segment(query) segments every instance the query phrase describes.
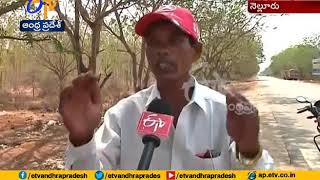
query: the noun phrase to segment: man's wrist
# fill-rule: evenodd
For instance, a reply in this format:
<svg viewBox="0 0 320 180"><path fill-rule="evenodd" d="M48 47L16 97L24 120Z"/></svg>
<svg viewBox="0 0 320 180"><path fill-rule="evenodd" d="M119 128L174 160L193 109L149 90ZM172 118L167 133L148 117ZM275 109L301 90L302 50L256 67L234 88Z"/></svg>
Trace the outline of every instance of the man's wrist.
<svg viewBox="0 0 320 180"><path fill-rule="evenodd" d="M256 151L254 150L248 151L248 148L247 151L239 151L239 147L237 143L236 146L236 156L238 160L239 160L242 165L247 166L251 166L249 167L256 165L256 164L261 157L262 155L263 150L259 143L258 144L258 150Z"/></svg>
<svg viewBox="0 0 320 180"><path fill-rule="evenodd" d="M253 159L254 158L259 154L260 148L261 147L258 148L255 150L243 152L240 151L239 153L244 157L249 159Z"/></svg>
<svg viewBox="0 0 320 180"><path fill-rule="evenodd" d="M239 153L244 157L250 159L254 158L258 155L261 148L261 147L258 141L254 143L249 145L250 144L240 144L242 143L237 144L238 148L237 148Z"/></svg>

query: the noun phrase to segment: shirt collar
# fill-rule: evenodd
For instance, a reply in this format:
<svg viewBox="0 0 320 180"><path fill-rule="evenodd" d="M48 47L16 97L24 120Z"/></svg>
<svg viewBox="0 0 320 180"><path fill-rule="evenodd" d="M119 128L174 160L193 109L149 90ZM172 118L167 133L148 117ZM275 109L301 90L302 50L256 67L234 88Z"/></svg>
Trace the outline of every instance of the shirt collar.
<svg viewBox="0 0 320 180"><path fill-rule="evenodd" d="M194 81L194 89L191 100L189 103L193 103L193 102L197 104L205 113L206 111L206 97L205 99L206 92L202 90L204 89L203 85L199 84L195 77L193 75L192 78Z"/></svg>
<svg viewBox="0 0 320 180"><path fill-rule="evenodd" d="M161 99L161 97L158 89L156 84L153 84L151 88L151 92L149 96L146 104L145 107L148 107L151 102L156 98Z"/></svg>
<svg viewBox="0 0 320 180"><path fill-rule="evenodd" d="M199 84L194 76L191 76L190 82L189 86L194 86L194 90L191 99L188 104L196 103L204 112L206 112L206 108L205 95L206 94L203 90L203 85ZM147 102L145 106L146 107L156 98L162 99L161 98L161 97L158 89L156 84L153 84L151 88L151 92L148 98Z"/></svg>

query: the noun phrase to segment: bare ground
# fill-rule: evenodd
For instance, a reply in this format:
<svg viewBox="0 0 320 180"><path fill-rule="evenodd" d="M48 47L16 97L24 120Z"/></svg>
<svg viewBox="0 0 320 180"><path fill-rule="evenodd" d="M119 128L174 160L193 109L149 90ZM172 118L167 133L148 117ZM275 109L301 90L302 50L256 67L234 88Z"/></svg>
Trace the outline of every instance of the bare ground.
<svg viewBox="0 0 320 180"><path fill-rule="evenodd" d="M63 158L67 142L67 133L64 127L61 123L59 115L55 113L46 113L27 111L12 111L10 112L0 111L0 169L64 169Z"/></svg>

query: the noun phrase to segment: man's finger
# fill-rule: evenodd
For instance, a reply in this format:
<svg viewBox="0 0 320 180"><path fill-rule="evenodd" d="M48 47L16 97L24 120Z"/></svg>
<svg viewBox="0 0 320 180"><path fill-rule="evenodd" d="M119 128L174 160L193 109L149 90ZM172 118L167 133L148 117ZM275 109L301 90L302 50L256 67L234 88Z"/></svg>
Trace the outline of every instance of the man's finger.
<svg viewBox="0 0 320 180"><path fill-rule="evenodd" d="M81 75L73 81L74 87L73 100L80 103L94 103L94 104L102 102L101 101L100 90L98 82L98 77L97 77L90 71L86 73Z"/></svg>
<svg viewBox="0 0 320 180"><path fill-rule="evenodd" d="M84 74L81 74L76 78L73 80L72 81L72 85L76 87L79 86L80 86L80 85L83 81L84 80L87 73L82 73Z"/></svg>
<svg viewBox="0 0 320 180"><path fill-rule="evenodd" d="M101 104L101 96L100 87L98 82L97 79L95 80L93 80L90 85L91 86L90 91L91 100L93 104Z"/></svg>
<svg viewBox="0 0 320 180"><path fill-rule="evenodd" d="M63 114L63 107L65 103L66 102L71 99L72 93L72 91L73 87L71 86L66 87L65 90L64 88L60 94L59 110L60 115L62 112Z"/></svg>
<svg viewBox="0 0 320 180"><path fill-rule="evenodd" d="M89 88L93 80L94 81L98 81L98 79L90 70L89 72L82 74L78 77L72 81L72 83L75 87L80 88Z"/></svg>
<svg viewBox="0 0 320 180"><path fill-rule="evenodd" d="M226 103L229 104L236 104L242 100L236 95L238 94L232 91L228 91L226 95Z"/></svg>
<svg viewBox="0 0 320 180"><path fill-rule="evenodd" d="M227 101L228 115L230 117L234 118L240 115L257 115L258 113L258 111L253 104L251 104L249 100L240 94L232 91L229 91L226 96Z"/></svg>
<svg viewBox="0 0 320 180"><path fill-rule="evenodd" d="M90 91L90 95L92 103L95 104L100 104L101 102L101 96L99 82L100 76L99 78L100 74L99 76L92 75L94 74L90 74L86 77L89 77L85 80L88 82L86 82L88 87Z"/></svg>

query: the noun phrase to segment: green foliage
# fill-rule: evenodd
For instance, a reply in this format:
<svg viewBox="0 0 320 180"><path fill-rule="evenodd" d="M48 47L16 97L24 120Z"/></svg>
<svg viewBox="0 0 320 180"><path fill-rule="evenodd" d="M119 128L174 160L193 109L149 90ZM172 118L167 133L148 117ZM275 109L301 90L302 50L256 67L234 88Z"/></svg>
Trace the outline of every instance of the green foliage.
<svg viewBox="0 0 320 180"><path fill-rule="evenodd" d="M299 70L302 75L302 76L306 78L311 77L312 69L312 59L319 57L320 57L320 51L317 47L309 46L311 45L300 44L302 45L297 45L289 48L272 57L272 62L270 66L273 75L277 76L281 76L280 75L283 70L286 70L294 68Z"/></svg>
<svg viewBox="0 0 320 180"><path fill-rule="evenodd" d="M254 35L250 34L246 36L245 36L243 40L239 42L235 48L236 50L234 51L238 51L237 56L238 59L234 59L232 65L231 63L232 68L230 73L232 79L240 79L249 78L255 75L259 72L259 65L258 67L259 62L261 62L264 57L263 53L262 52L262 44L260 38L258 37L255 38Z"/></svg>
<svg viewBox="0 0 320 180"><path fill-rule="evenodd" d="M200 70L196 71L196 75L208 79L214 78L213 72L217 72L221 76L229 79L236 75L239 78L244 78L255 75L258 71L258 63L262 63L265 59L263 52L263 47L260 36L258 36L259 29L263 26L260 22L261 18L259 15L249 15L246 11L246 1L242 0L232 1L227 1L222 0L218 1L194 1L191 6L186 2L180 2L179 4L190 6L199 22L201 34L201 42L205 45L201 62L206 65ZM249 66L242 67L241 64L245 65L249 63Z"/></svg>
<svg viewBox="0 0 320 180"><path fill-rule="evenodd" d="M307 45L308 45L319 48L320 50L320 34L317 34L313 35L314 36L304 38L304 44Z"/></svg>

